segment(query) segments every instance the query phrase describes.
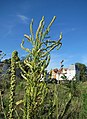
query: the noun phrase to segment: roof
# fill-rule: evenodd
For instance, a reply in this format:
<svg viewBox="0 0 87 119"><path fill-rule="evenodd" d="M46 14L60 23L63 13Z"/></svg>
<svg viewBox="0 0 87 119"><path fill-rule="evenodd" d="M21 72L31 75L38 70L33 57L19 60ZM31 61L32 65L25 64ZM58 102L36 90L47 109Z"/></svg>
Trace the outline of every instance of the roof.
<svg viewBox="0 0 87 119"><path fill-rule="evenodd" d="M52 70L56 73L58 72L58 69L56 68Z"/></svg>

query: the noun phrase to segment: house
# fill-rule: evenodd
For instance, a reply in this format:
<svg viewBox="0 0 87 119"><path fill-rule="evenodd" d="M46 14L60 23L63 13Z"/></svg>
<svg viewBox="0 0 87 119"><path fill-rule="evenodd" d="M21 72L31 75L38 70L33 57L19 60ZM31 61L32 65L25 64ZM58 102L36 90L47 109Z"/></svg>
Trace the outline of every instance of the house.
<svg viewBox="0 0 87 119"><path fill-rule="evenodd" d="M75 64L73 64L71 65L67 68L63 68L57 69L57 68L52 70L52 79L56 79L57 81L62 80L66 79L64 80L68 79L66 80L70 80L74 79L75 80L77 76L77 79L79 79L79 76L80 72L78 68Z"/></svg>
<svg viewBox="0 0 87 119"><path fill-rule="evenodd" d="M54 69L51 71L52 75L51 78L53 79L57 79L58 69L56 69L58 68Z"/></svg>
<svg viewBox="0 0 87 119"><path fill-rule="evenodd" d="M76 79L76 76L78 80L79 78L80 72L77 66L78 65L73 64L71 65L70 65L67 71L67 79L69 80Z"/></svg>

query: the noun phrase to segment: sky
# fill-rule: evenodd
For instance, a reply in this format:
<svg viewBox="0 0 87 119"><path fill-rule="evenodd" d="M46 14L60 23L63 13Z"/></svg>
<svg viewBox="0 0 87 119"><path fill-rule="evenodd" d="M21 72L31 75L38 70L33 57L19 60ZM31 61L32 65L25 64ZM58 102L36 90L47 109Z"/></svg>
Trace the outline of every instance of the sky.
<svg viewBox="0 0 87 119"><path fill-rule="evenodd" d="M36 30L40 21L43 15L45 18L45 22L46 26L48 25L53 17L54 16L56 16L56 19L51 28L49 34L52 40L58 40L61 31L63 34L62 43L62 47L58 50L56 50L56 49L51 52L51 59L50 63L48 67L48 70L55 68L59 68L61 60L64 60L64 66L67 67L71 64L73 64L77 62L84 63L86 66L87 64L87 0L0 0L0 50L7 54L6 55L4 58L4 59L9 58L11 57L11 53L15 50L17 50L19 54L19 57L22 57L26 55L26 52L21 49L20 45L22 41L24 38L24 34L29 34L30 36L29 25L30 24L32 17L34 20L34 27L33 25L34 30ZM31 47L29 43L26 40L25 42L26 46L29 48Z"/></svg>

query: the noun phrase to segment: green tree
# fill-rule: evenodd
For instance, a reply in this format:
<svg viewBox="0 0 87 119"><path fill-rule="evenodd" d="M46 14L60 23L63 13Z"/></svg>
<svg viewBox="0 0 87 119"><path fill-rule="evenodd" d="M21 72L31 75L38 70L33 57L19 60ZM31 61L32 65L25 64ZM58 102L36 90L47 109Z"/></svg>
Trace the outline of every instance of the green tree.
<svg viewBox="0 0 87 119"><path fill-rule="evenodd" d="M80 80L82 81L86 81L87 80L86 75L87 75L86 72L86 65L81 63L76 63L76 65L78 68L80 72Z"/></svg>
<svg viewBox="0 0 87 119"><path fill-rule="evenodd" d="M1 61L6 54L0 50L0 63Z"/></svg>

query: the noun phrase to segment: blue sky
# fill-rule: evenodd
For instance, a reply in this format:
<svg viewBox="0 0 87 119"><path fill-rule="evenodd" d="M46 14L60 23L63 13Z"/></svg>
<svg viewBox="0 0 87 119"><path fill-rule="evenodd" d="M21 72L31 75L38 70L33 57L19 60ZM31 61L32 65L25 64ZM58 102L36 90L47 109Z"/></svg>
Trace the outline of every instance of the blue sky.
<svg viewBox="0 0 87 119"><path fill-rule="evenodd" d="M87 65L87 0L0 0L0 50L1 50L6 53L6 56L3 58L7 58L11 57L11 55L12 51L16 50L20 53L19 54L20 57L25 55L25 52L21 49L20 44L23 38L24 38L24 33L29 34L29 25L32 18L34 19L34 30L35 28L35 31L38 26L40 19L41 21L42 16L45 16L45 21L46 25L48 25L54 15L55 16L57 17L53 25L52 26L49 34L50 34L52 40L58 39L59 37L60 32L62 32L63 33L62 46L58 51L56 50L52 51L51 56L51 61L49 66L48 69L54 68L58 68L62 59L64 60L64 66L66 67L73 63L79 62L83 63ZM31 45L26 42L27 47L31 47L29 46Z"/></svg>

